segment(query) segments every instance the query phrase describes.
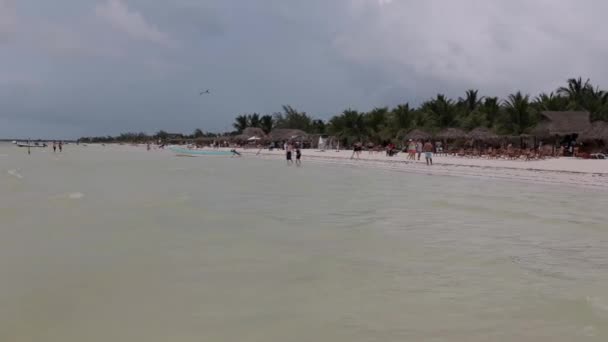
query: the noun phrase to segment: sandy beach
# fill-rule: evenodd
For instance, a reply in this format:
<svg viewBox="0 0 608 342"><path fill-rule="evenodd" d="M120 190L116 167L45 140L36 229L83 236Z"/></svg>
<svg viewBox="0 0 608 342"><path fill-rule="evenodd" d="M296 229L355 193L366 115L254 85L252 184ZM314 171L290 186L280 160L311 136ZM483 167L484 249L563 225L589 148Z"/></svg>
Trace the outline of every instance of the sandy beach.
<svg viewBox="0 0 608 342"><path fill-rule="evenodd" d="M564 157L530 161L456 157L452 156L435 155L433 159L434 166L427 166L422 155L422 161L408 161L405 154L400 154L394 157L388 157L383 153L374 153L362 152L359 159L350 159L353 151L347 150L336 151L332 150L321 151L309 149L303 151L303 162L327 163L352 167L363 167L383 169L405 172L411 172L434 175L459 176L509 180L548 184L555 184L603 189L608 189L608 160L586 160ZM276 150L238 149L244 156L271 159L284 159L284 151Z"/></svg>

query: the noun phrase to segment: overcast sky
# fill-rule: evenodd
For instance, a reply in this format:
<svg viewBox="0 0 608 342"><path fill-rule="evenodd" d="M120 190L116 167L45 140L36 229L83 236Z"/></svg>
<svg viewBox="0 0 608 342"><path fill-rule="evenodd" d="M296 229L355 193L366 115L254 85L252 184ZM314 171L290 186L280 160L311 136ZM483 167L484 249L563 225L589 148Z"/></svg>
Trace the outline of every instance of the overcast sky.
<svg viewBox="0 0 608 342"><path fill-rule="evenodd" d="M590 77L595 84L608 85L607 0L243 0L0 0L0 137L72 137L113 134L125 131L154 131L191 132L197 127L207 131L227 130L238 113L269 113L280 111L281 105L288 104L317 118L325 119L349 107L362 110L408 102L415 104L440 92L458 98L467 88L479 88L484 95L504 96L517 90L533 93L553 90L573 76ZM198 91L211 89L211 95L198 96Z"/></svg>

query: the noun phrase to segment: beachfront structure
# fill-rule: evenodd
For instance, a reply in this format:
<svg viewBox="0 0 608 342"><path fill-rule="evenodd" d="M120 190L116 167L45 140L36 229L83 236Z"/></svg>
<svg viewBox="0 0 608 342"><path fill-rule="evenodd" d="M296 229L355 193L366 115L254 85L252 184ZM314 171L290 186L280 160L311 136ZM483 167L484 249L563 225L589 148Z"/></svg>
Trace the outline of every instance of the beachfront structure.
<svg viewBox="0 0 608 342"><path fill-rule="evenodd" d="M234 137L233 140L241 142L255 142L262 141L267 139L267 136L263 129L255 127L247 127L249 128L245 128L241 134Z"/></svg>
<svg viewBox="0 0 608 342"><path fill-rule="evenodd" d="M403 137L407 140L411 139L412 140L426 140L432 138L432 136L430 133L423 131L419 129L413 129Z"/></svg>
<svg viewBox="0 0 608 342"><path fill-rule="evenodd" d="M590 113L585 111L542 111L540 114L540 121L536 127L531 131L531 135L541 138L552 137L566 137L570 136L574 139L591 127L590 118Z"/></svg>
<svg viewBox="0 0 608 342"><path fill-rule="evenodd" d="M435 135L436 140L437 139L444 140L454 140L463 139L467 138L467 134L464 130L457 128L446 128L441 131Z"/></svg>
<svg viewBox="0 0 608 342"><path fill-rule="evenodd" d="M268 138L271 142L279 142L295 140L298 141L307 141L309 136L308 133L298 129L284 129L278 128L274 129L269 133Z"/></svg>
<svg viewBox="0 0 608 342"><path fill-rule="evenodd" d="M581 132L582 140L587 141L600 141L604 143L608 143L608 122L602 121L596 121L591 124L589 128L582 133Z"/></svg>

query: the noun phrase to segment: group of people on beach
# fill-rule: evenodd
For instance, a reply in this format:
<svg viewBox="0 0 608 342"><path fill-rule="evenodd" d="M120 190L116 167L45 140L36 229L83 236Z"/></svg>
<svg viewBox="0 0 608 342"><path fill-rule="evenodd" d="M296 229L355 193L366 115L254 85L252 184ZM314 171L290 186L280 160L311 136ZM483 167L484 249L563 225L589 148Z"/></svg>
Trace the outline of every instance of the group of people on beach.
<svg viewBox="0 0 608 342"><path fill-rule="evenodd" d="M427 165L433 165L433 154L435 147L430 140L425 141L421 140L414 141L410 138L406 145L405 151L408 153L407 160L420 160L423 152L424 154ZM350 159L360 159L360 156L363 149L363 144L359 143L355 143L353 146L353 152ZM391 157L397 155L400 151L395 144L389 143L385 148L387 156ZM369 143L367 147L370 154L374 151L374 146Z"/></svg>
<svg viewBox="0 0 608 342"><path fill-rule="evenodd" d="M59 152L62 152L63 147L63 143L62 141L56 142L58 141L53 141L52 145L53 151L53 152L57 152L57 149L59 149Z"/></svg>
<svg viewBox="0 0 608 342"><path fill-rule="evenodd" d="M409 139L407 146L408 160L421 160L421 154L423 153L425 154L425 158L427 165L432 165L433 163L432 159L433 155L434 147L430 139L425 142L421 140L414 141L413 139Z"/></svg>
<svg viewBox="0 0 608 342"><path fill-rule="evenodd" d="M286 152L286 157L287 165L290 166L294 164L293 157L294 151L295 153L295 165L299 167L301 166L301 157L302 155L300 145L297 143L291 143L286 142L284 145L284 149Z"/></svg>

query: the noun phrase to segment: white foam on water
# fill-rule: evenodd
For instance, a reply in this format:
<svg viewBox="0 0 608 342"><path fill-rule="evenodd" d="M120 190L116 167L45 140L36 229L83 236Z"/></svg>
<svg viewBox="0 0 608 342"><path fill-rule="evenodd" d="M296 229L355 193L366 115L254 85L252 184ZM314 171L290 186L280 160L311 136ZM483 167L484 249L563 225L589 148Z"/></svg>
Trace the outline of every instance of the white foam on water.
<svg viewBox="0 0 608 342"><path fill-rule="evenodd" d="M70 193L68 196L69 199L80 199L84 197L84 194L79 192L73 192L75 193Z"/></svg>
<svg viewBox="0 0 608 342"><path fill-rule="evenodd" d="M190 200L191 200L191 196L188 194L182 194L176 198L178 199L177 200L182 202L186 202Z"/></svg>
<svg viewBox="0 0 608 342"><path fill-rule="evenodd" d="M582 331L584 336L589 337L593 337L597 335L597 330L592 326L585 326Z"/></svg>
<svg viewBox="0 0 608 342"><path fill-rule="evenodd" d="M21 179L24 177L19 173L19 169L10 169L12 170L8 170L8 174L15 177L19 179Z"/></svg>
<svg viewBox="0 0 608 342"><path fill-rule="evenodd" d="M597 315L598 314L604 315L608 316L608 302L602 298L600 297L593 297L589 296L586 298L588 303Z"/></svg>

